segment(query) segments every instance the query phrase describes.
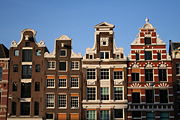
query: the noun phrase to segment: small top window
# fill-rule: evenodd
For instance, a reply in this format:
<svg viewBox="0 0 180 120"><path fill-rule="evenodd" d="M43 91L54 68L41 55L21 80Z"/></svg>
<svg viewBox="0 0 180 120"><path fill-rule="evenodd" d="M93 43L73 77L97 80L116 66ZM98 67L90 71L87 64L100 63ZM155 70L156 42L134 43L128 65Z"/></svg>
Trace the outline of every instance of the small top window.
<svg viewBox="0 0 180 120"><path fill-rule="evenodd" d="M145 41L145 45L150 45L151 43L151 38L150 37L146 37L144 39Z"/></svg>
<svg viewBox="0 0 180 120"><path fill-rule="evenodd" d="M19 56L19 50L14 50L14 56Z"/></svg>
<svg viewBox="0 0 180 120"><path fill-rule="evenodd" d="M108 46L108 39L110 38L106 37L101 37L100 40L100 45L103 46Z"/></svg>
<svg viewBox="0 0 180 120"><path fill-rule="evenodd" d="M37 50L36 51L36 56L41 56L41 50L39 49Z"/></svg>
<svg viewBox="0 0 180 120"><path fill-rule="evenodd" d="M60 56L64 56L62 57L66 56L66 50L60 50Z"/></svg>

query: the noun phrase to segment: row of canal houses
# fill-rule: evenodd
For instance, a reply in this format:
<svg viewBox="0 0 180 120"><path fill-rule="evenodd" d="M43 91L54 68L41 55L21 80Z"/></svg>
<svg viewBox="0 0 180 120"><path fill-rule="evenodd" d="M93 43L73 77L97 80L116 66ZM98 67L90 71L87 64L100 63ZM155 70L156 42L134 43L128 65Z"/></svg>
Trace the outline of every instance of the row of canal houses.
<svg viewBox="0 0 180 120"><path fill-rule="evenodd" d="M166 50L166 44L160 39L155 27L146 19L146 23L140 28L136 39L132 42L129 57L124 56L123 48L118 48L115 43L114 38L114 25L104 22L95 26L95 36L93 48L87 48L84 56L78 53L73 52L72 47L72 39L65 35L61 36L55 40L55 47L53 52L49 52L44 42L43 41L37 42L36 39L36 31L30 29L26 29L21 32L21 37L20 42L12 41L9 51L2 43L0 46L0 120L86 120L170 120L178 120L180 115L180 42L174 42L170 41L169 55Z"/></svg>

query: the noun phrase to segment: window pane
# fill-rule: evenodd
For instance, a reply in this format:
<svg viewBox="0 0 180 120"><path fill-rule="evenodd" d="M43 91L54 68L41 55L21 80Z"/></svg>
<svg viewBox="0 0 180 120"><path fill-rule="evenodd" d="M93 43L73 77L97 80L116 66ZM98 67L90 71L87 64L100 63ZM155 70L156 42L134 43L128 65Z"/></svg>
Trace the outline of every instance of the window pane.
<svg viewBox="0 0 180 120"><path fill-rule="evenodd" d="M115 87L114 90L114 99L117 100L123 100L123 91L122 87Z"/></svg>
<svg viewBox="0 0 180 120"><path fill-rule="evenodd" d="M96 76L95 69L87 69L87 73L86 76L87 74L87 79L96 79Z"/></svg>
<svg viewBox="0 0 180 120"><path fill-rule="evenodd" d="M3 70L1 66L0 68L0 82L2 79L2 74Z"/></svg>
<svg viewBox="0 0 180 120"><path fill-rule="evenodd" d="M32 50L22 50L22 61L25 62L32 62Z"/></svg>
<svg viewBox="0 0 180 120"><path fill-rule="evenodd" d="M19 50L15 50L14 52L14 56L19 56Z"/></svg>
<svg viewBox="0 0 180 120"><path fill-rule="evenodd" d="M103 87L105 88L101 88L101 100L109 100L109 88L107 87Z"/></svg>
<svg viewBox="0 0 180 120"><path fill-rule="evenodd" d="M152 51L145 51L145 60L152 60Z"/></svg>
<svg viewBox="0 0 180 120"><path fill-rule="evenodd" d="M86 112L86 119L89 120L96 120L96 111L94 110L90 110Z"/></svg>
<svg viewBox="0 0 180 120"><path fill-rule="evenodd" d="M58 95L58 107L66 107L66 98L67 100L66 96L67 95Z"/></svg>
<svg viewBox="0 0 180 120"><path fill-rule="evenodd" d="M39 49L37 50L36 51L36 56L41 56L41 50Z"/></svg>
<svg viewBox="0 0 180 120"><path fill-rule="evenodd" d="M166 70L167 69L159 69L158 72L159 76L158 74L159 78L159 81L167 81L166 77L167 79Z"/></svg>
<svg viewBox="0 0 180 120"><path fill-rule="evenodd" d="M21 98L30 98L31 96L31 83L21 83Z"/></svg>
<svg viewBox="0 0 180 120"><path fill-rule="evenodd" d="M60 50L60 56L66 56L66 50Z"/></svg>
<svg viewBox="0 0 180 120"><path fill-rule="evenodd" d="M145 42L145 45L147 45L151 44L151 38L150 37L146 37L144 38Z"/></svg>
<svg viewBox="0 0 180 120"><path fill-rule="evenodd" d="M154 101L154 91L152 90L146 90L146 102L149 103L153 103Z"/></svg>
<svg viewBox="0 0 180 120"><path fill-rule="evenodd" d="M34 102L34 115L39 115L39 102Z"/></svg>
<svg viewBox="0 0 180 120"><path fill-rule="evenodd" d="M20 103L21 107L21 115L30 115L30 102L22 102Z"/></svg>
<svg viewBox="0 0 180 120"><path fill-rule="evenodd" d="M59 83L58 86L61 87L66 87L66 79L59 79Z"/></svg>
<svg viewBox="0 0 180 120"><path fill-rule="evenodd" d="M71 77L71 87L79 87L79 82L78 77Z"/></svg>
<svg viewBox="0 0 180 120"><path fill-rule="evenodd" d="M87 88L87 100L95 100L96 98L96 89L94 88Z"/></svg>
<svg viewBox="0 0 180 120"><path fill-rule="evenodd" d="M35 91L40 91L40 82L35 82Z"/></svg>
<svg viewBox="0 0 180 120"><path fill-rule="evenodd" d="M114 71L114 79L123 79L122 72L123 71Z"/></svg>
<svg viewBox="0 0 180 120"><path fill-rule="evenodd" d="M55 80L53 79L47 79L47 81L46 86L52 88L56 87L55 86Z"/></svg>
<svg viewBox="0 0 180 120"><path fill-rule="evenodd" d="M55 104L54 98L55 100L54 96L55 98L54 94L46 94L46 107L54 107L54 102Z"/></svg>
<svg viewBox="0 0 180 120"><path fill-rule="evenodd" d="M123 118L123 110L121 109L114 109L114 117L117 118Z"/></svg>
<svg viewBox="0 0 180 120"><path fill-rule="evenodd" d="M16 115L16 102L12 102L11 109L12 110L11 113L12 115Z"/></svg>
<svg viewBox="0 0 180 120"><path fill-rule="evenodd" d="M71 108L78 108L79 106L78 102L79 103L78 97L74 96L76 97L72 96L74 97L71 97Z"/></svg>
<svg viewBox="0 0 180 120"><path fill-rule="evenodd" d="M37 64L35 67L35 71L38 72L40 72L40 64Z"/></svg>
<svg viewBox="0 0 180 120"><path fill-rule="evenodd" d="M23 65L22 68L22 77L23 79L28 78L26 79L31 78L32 72L32 66L30 65Z"/></svg>
<svg viewBox="0 0 180 120"><path fill-rule="evenodd" d="M59 62L59 70L66 71L66 62Z"/></svg>
<svg viewBox="0 0 180 120"><path fill-rule="evenodd" d="M13 66L13 72L18 72L18 66L19 65L15 64Z"/></svg>
<svg viewBox="0 0 180 120"><path fill-rule="evenodd" d="M101 111L100 112L100 120L109 120L109 110L103 110Z"/></svg>
<svg viewBox="0 0 180 120"><path fill-rule="evenodd" d="M109 79L109 69L101 69L100 72L100 79Z"/></svg>
<svg viewBox="0 0 180 120"><path fill-rule="evenodd" d="M167 90L160 90L160 103L168 103L168 94Z"/></svg>
<svg viewBox="0 0 180 120"><path fill-rule="evenodd" d="M132 95L132 103L140 103L140 93L138 92L133 92Z"/></svg>
<svg viewBox="0 0 180 120"><path fill-rule="evenodd" d="M176 65L176 74L180 74L180 63L179 63L177 64Z"/></svg>
<svg viewBox="0 0 180 120"><path fill-rule="evenodd" d="M132 80L133 81L139 81L139 73L133 73L131 74Z"/></svg>
<svg viewBox="0 0 180 120"><path fill-rule="evenodd" d="M145 80L148 81L153 81L153 70L151 69L145 69Z"/></svg>
<svg viewBox="0 0 180 120"><path fill-rule="evenodd" d="M139 60L139 53L136 53L136 60Z"/></svg>

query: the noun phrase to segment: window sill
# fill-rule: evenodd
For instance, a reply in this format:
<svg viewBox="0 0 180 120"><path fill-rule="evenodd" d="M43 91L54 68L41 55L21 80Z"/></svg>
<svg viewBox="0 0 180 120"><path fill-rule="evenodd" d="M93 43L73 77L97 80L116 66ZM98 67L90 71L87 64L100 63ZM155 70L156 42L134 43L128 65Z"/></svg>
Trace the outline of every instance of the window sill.
<svg viewBox="0 0 180 120"><path fill-rule="evenodd" d="M67 109L67 107L60 107L57 109Z"/></svg>

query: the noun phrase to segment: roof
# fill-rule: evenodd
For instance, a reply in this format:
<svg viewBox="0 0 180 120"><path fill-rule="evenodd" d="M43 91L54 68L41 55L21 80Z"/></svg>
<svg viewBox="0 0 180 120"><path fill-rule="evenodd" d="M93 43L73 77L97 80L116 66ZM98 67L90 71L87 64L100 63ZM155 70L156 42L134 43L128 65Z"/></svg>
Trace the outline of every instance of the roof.
<svg viewBox="0 0 180 120"><path fill-rule="evenodd" d="M0 58L8 58L9 56L9 50L2 44L0 44Z"/></svg>
<svg viewBox="0 0 180 120"><path fill-rule="evenodd" d="M116 27L112 24L106 22L102 22L100 23L96 25L95 24L95 28L112 28Z"/></svg>
<svg viewBox="0 0 180 120"><path fill-rule="evenodd" d="M171 49L174 50L180 50L180 42L172 42L171 45Z"/></svg>
<svg viewBox="0 0 180 120"><path fill-rule="evenodd" d="M55 40L73 40L66 35L63 35L61 36Z"/></svg>

